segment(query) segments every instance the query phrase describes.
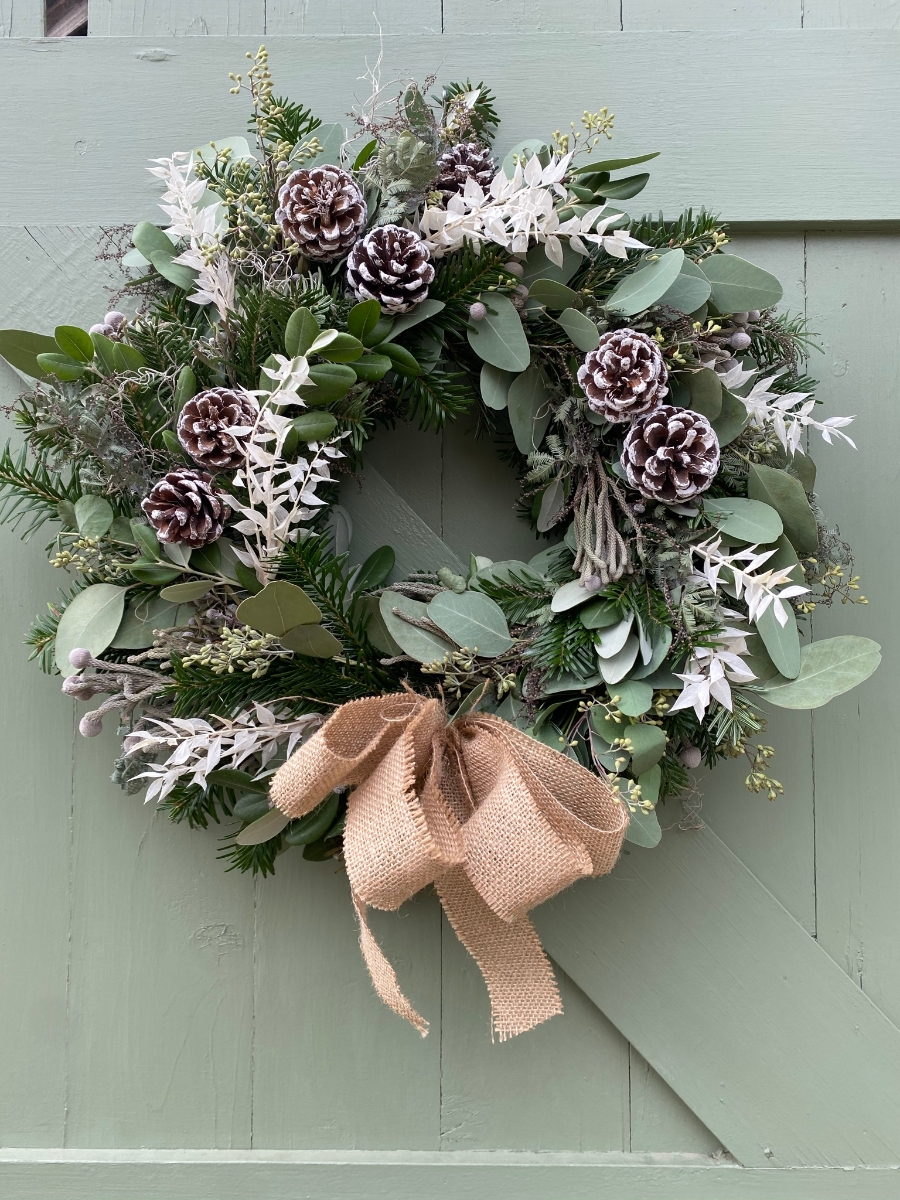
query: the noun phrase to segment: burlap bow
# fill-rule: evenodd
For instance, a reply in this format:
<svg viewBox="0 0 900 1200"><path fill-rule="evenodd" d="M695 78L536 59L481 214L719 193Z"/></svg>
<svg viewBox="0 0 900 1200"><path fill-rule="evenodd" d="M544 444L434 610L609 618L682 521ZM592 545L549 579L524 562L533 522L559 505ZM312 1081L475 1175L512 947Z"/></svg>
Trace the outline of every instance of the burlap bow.
<svg viewBox="0 0 900 1200"><path fill-rule="evenodd" d="M393 911L428 884L434 883L452 927L482 971L491 998L493 1030L501 1041L526 1031L562 1011L558 989L528 911L583 876L606 874L616 863L628 821L628 811L605 781L496 716L469 714L450 722L441 703L410 694L362 699L342 705L275 775L270 791L275 803L288 817L300 817L318 804L335 786L352 784L344 833L346 867L359 920L361 948L375 988L382 1000L425 1035L429 1026L402 994L395 972L367 927L367 906Z"/></svg>

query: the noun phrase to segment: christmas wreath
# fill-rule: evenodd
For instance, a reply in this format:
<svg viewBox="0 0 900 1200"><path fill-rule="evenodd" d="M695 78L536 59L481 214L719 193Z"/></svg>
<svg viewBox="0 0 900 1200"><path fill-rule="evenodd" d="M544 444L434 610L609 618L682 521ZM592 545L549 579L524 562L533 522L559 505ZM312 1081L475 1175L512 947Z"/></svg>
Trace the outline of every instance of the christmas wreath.
<svg viewBox="0 0 900 1200"><path fill-rule="evenodd" d="M602 159L614 117L586 111L578 127L494 153L495 99L484 83L383 87L378 79L350 129L322 125L306 107L274 95L265 48L231 90L250 93L252 144L240 136L155 161L166 227L140 222L122 261L132 302L87 329L61 325L52 336L2 330L0 352L29 382L13 413L25 445L0 460L1 518L28 535L56 521L49 561L71 577L26 637L44 671L62 673L65 694L92 704L79 729L92 738L110 716L124 741L112 776L129 794L145 790L177 823L229 825L223 853L232 867L267 874L292 846L313 862L343 855L360 921L362 947L379 995L424 1030L366 926L366 905L390 908L434 882L454 927L485 972L501 1038L559 1011L555 984L526 912L580 876L611 870L624 838L648 848L660 839L659 806L689 789L689 768L747 754L749 789L775 797L763 705L812 709L865 679L878 665L878 646L855 635L803 642L803 623L818 603L862 602L849 549L819 511L808 435L850 443L847 417L821 417L804 366L811 340L804 321L775 311L783 292L773 275L726 251L727 232L709 212L636 220L618 206L642 190L649 175L624 172L653 158ZM390 544L357 562L337 485L363 472L365 442L379 425L404 420L435 430L469 409L521 481L521 516L543 541L529 561L489 561L473 546L468 571L437 560L400 579Z"/></svg>

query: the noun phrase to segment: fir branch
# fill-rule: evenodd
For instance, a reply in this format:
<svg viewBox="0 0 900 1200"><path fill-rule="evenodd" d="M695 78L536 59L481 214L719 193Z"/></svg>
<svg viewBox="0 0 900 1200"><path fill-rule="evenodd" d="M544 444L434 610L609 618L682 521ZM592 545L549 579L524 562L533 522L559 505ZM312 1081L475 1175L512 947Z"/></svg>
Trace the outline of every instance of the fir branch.
<svg viewBox="0 0 900 1200"><path fill-rule="evenodd" d="M173 823L186 822L190 828L207 828L210 820L220 824L220 817L229 817L236 797L232 789L225 789L209 783L206 790L197 785L185 783L177 783L164 801L158 805L158 809L165 812Z"/></svg>
<svg viewBox="0 0 900 1200"><path fill-rule="evenodd" d="M436 325L462 332L469 319L469 308L487 289L502 287L512 288L520 281L504 270L503 266L510 258L510 252L503 247L489 243L482 246L478 255L470 244L466 243L461 249L438 260L434 263L436 270L435 279L429 290L430 297L443 301L446 308L433 318Z"/></svg>
<svg viewBox="0 0 900 1200"><path fill-rule="evenodd" d="M592 631L586 629L577 617L562 615L542 627L527 653L535 669L548 671L553 675L568 673L584 679L596 674L596 656Z"/></svg>
<svg viewBox="0 0 900 1200"><path fill-rule="evenodd" d="M430 371L421 375L401 380L397 392L405 406L404 419L418 422L420 429L438 431L450 420L467 411L475 404L476 398L470 384L468 375L462 371L448 371L438 364Z"/></svg>
<svg viewBox="0 0 900 1200"><path fill-rule="evenodd" d="M255 875L259 874L264 877L275 872L275 860L283 846L283 834L280 833L267 841L253 845L239 845L234 839L228 841L217 855L217 858L228 862L227 871L237 870L243 873L249 872Z"/></svg>
<svg viewBox="0 0 900 1200"><path fill-rule="evenodd" d="M74 503L81 495L81 486L76 474L67 483L59 473L50 471L42 463L28 464L28 447L23 447L15 457L8 442L0 457L0 522L11 525L15 529L25 526L21 535L24 541L49 519L58 520L59 505L64 501Z"/></svg>

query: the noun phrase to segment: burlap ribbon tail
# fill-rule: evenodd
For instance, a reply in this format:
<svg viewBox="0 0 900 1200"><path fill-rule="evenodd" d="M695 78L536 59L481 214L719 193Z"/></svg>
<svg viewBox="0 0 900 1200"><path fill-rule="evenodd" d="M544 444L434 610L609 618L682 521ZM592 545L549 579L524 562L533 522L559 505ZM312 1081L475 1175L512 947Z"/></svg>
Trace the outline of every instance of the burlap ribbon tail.
<svg viewBox="0 0 900 1200"><path fill-rule="evenodd" d="M375 989L385 1003L425 1035L429 1026L402 993L395 972L367 926L368 906L392 911L432 882L454 930L481 970L490 995L493 1031L502 1041L523 1032L563 1011L552 969L527 912L583 876L608 873L618 857L629 815L607 782L497 717L474 713L449 721L443 704L410 693L362 699L345 704L277 772L270 787L274 803L292 819L311 811L337 785L356 785L350 794L344 834L346 868L359 921L361 949Z"/></svg>

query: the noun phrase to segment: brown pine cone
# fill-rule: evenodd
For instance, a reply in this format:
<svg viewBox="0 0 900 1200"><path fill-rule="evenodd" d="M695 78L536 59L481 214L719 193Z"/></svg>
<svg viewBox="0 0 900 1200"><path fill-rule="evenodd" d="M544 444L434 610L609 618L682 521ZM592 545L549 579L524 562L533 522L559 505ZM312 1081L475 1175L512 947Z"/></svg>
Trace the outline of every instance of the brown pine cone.
<svg viewBox="0 0 900 1200"><path fill-rule="evenodd" d="M667 383L668 373L658 345L645 334L626 328L602 334L598 348L588 353L577 374L578 381L587 396L589 407L610 422L627 422L644 415L656 407L668 393Z"/></svg>
<svg viewBox="0 0 900 1200"><path fill-rule="evenodd" d="M182 543L191 548L198 548L216 541L223 532L226 509L222 494L215 488L211 474L181 467L170 472L156 484L141 506L162 543Z"/></svg>
<svg viewBox="0 0 900 1200"><path fill-rule="evenodd" d="M350 285L359 300L376 299L385 313L392 314L408 312L427 297L429 285L434 278L435 271L429 260L430 252L426 244L414 232L392 224L388 224L373 229L356 243L347 260L347 274Z"/></svg>
<svg viewBox="0 0 900 1200"><path fill-rule="evenodd" d="M341 258L350 250L366 221L367 208L361 189L349 174L335 165L294 171L278 191L279 206L274 215L286 239L297 243L306 258L326 262Z"/></svg>
<svg viewBox="0 0 900 1200"><path fill-rule="evenodd" d="M177 435L182 446L199 465L213 472L237 469L244 461L244 452L240 440L224 430L232 427L253 425L259 413L259 405L255 398L246 392L217 387L200 393L185 404L177 423Z"/></svg>
<svg viewBox="0 0 900 1200"><path fill-rule="evenodd" d="M710 485L719 468L720 450L717 437L707 418L691 410L660 404L650 413L634 421L625 438L621 461L629 484L649 499L670 503L684 502L705 491Z"/></svg>
<svg viewBox="0 0 900 1200"><path fill-rule="evenodd" d="M463 192L467 180L471 178L484 189L488 188L496 172L496 167L490 151L485 147L473 142L456 144L440 155L437 160L439 174L433 186L434 190L442 193L445 201L455 194Z"/></svg>

